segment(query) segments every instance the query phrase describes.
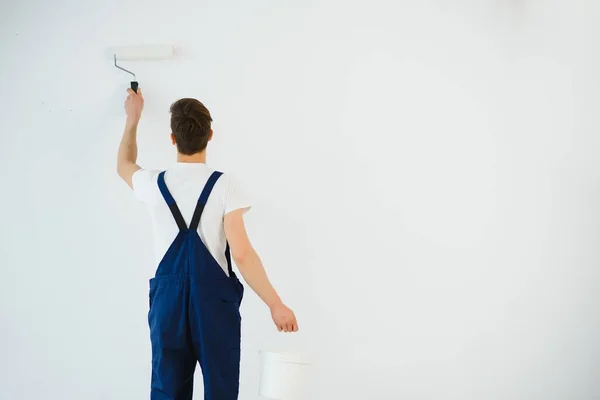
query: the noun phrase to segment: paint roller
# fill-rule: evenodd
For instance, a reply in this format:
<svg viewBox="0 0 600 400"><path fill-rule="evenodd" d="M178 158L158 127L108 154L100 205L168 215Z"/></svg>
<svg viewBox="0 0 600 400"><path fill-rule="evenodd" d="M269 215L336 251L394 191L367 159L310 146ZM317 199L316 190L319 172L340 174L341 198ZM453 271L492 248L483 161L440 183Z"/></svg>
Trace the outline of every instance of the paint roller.
<svg viewBox="0 0 600 400"><path fill-rule="evenodd" d="M174 47L170 45L142 45L140 46L115 47L110 50L110 52L113 56L115 67L133 76L133 80L131 82L131 89L137 93L138 85L135 73L119 65L118 62L125 61L147 61L172 59L175 55Z"/></svg>

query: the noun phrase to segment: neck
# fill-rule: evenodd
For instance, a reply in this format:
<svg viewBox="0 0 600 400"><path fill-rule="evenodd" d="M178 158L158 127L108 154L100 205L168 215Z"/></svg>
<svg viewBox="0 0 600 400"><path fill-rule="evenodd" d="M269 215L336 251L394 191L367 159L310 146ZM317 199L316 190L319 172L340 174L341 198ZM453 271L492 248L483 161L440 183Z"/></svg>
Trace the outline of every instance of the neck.
<svg viewBox="0 0 600 400"><path fill-rule="evenodd" d="M206 150L202 151L202 152L191 155L186 155L178 153L177 157L177 161L181 163L206 163Z"/></svg>

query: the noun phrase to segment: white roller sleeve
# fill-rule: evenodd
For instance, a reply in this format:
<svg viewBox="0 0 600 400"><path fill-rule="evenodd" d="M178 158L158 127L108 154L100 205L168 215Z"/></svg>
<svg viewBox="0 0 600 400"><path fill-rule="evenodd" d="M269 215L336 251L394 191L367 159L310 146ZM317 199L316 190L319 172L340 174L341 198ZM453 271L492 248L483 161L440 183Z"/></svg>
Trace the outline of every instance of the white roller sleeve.
<svg viewBox="0 0 600 400"><path fill-rule="evenodd" d="M114 47L108 50L111 57L116 54L118 60L160 60L173 58L175 55L174 47L171 45L140 45L136 46L130 46Z"/></svg>

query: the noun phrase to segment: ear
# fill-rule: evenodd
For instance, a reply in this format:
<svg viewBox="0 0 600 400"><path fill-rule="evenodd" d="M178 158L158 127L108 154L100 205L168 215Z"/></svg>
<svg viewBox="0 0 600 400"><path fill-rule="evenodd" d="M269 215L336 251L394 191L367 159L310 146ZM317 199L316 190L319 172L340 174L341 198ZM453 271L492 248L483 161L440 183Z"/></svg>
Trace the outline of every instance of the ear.
<svg viewBox="0 0 600 400"><path fill-rule="evenodd" d="M176 145L176 141L175 136L172 132L171 134L171 138L173 146L174 145Z"/></svg>
<svg viewBox="0 0 600 400"><path fill-rule="evenodd" d="M211 129L209 136L208 141L211 141L213 137L213 130Z"/></svg>

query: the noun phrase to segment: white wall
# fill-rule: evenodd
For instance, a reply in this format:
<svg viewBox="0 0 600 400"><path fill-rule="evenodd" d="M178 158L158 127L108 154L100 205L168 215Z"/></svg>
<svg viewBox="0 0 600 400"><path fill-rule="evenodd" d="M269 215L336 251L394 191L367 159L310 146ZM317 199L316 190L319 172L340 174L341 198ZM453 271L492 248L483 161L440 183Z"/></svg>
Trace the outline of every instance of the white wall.
<svg viewBox="0 0 600 400"><path fill-rule="evenodd" d="M147 322L147 277L153 262L148 217L115 173L115 155L123 123L122 105L128 77L113 68L104 51L110 46L146 43L175 43L181 52L178 61L127 65L136 71L148 103L140 133L140 163L148 167L166 167L175 157L168 143L168 105L177 98L191 95L204 101L215 116L215 139L210 148L209 163L242 179L257 201L248 218L250 232L277 287L297 312L303 332L287 337L275 333L266 310L252 293L244 305L242 400L257 399L258 350L264 347L309 349L319 353L319 388L313 399L378 399L535 400L600 398L600 306L599 189L600 167L597 110L600 103L599 4L591 0L342 1L146 1L4 0L0 6L0 166L2 171L0 265L0 389L1 399L140 399L148 397L150 355Z"/></svg>

